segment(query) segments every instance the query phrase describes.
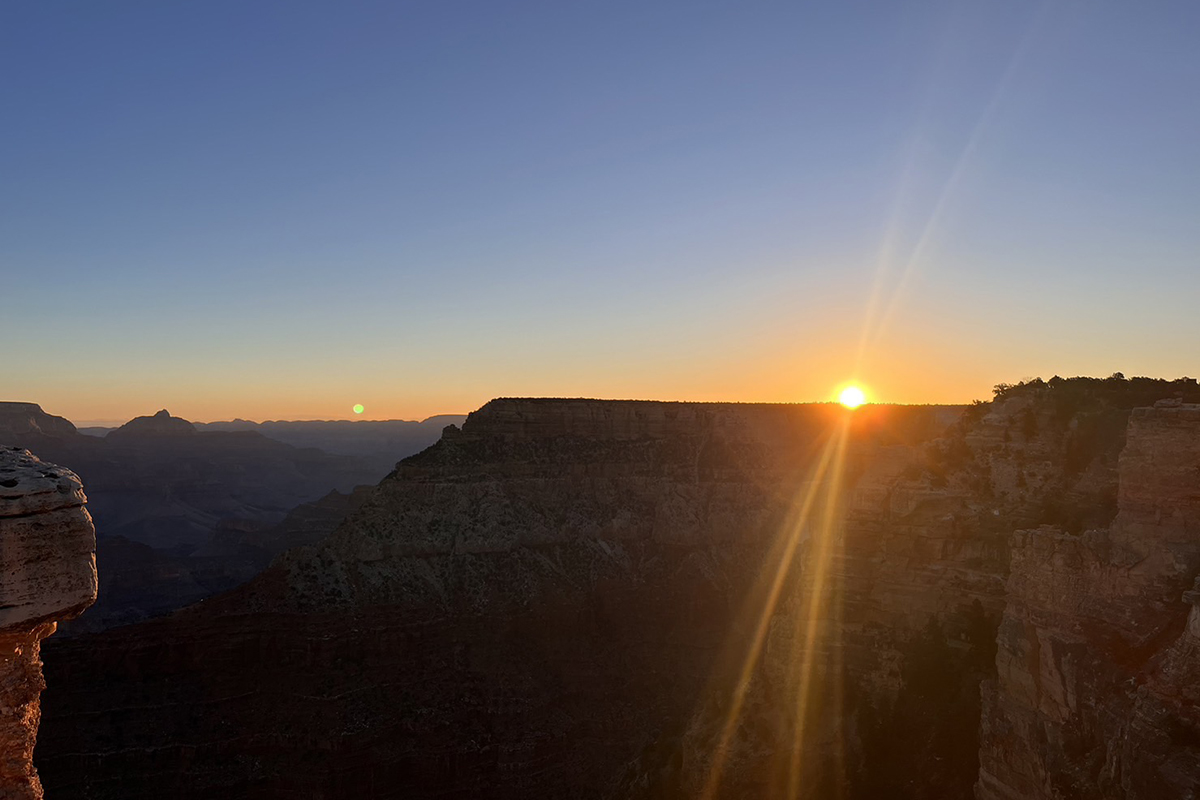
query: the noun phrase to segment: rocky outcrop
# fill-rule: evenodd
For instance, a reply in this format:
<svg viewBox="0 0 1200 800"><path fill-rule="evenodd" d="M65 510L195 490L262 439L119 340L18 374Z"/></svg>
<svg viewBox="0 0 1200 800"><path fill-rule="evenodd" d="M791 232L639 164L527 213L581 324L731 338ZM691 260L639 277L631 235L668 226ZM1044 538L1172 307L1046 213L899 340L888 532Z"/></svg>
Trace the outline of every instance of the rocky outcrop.
<svg viewBox="0 0 1200 800"><path fill-rule="evenodd" d="M84 507L86 501L79 479L70 471L43 462L21 449L0 447L0 798L41 798L42 789L31 761L40 717L39 695L43 688L40 641L55 631L56 622L77 616L95 600L97 584L94 558L95 540L91 519Z"/></svg>
<svg viewBox="0 0 1200 800"><path fill-rule="evenodd" d="M986 685L978 799L1009 800L1016 798L1188 798L1200 791L1200 673L1196 582L1200 572L1200 405L1167 402L1133 412L1120 462L1119 512L1111 527L1072 535L1050 526L1014 533L1004 616L998 635L997 680Z"/></svg>

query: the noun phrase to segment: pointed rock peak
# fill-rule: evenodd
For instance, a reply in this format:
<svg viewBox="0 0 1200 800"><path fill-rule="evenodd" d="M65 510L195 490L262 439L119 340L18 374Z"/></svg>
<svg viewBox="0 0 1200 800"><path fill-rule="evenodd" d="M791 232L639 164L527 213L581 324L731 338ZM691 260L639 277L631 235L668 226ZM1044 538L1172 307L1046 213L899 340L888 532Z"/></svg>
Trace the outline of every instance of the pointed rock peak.
<svg viewBox="0 0 1200 800"><path fill-rule="evenodd" d="M163 409L152 416L143 416L135 418L109 434L109 437L123 438L132 436L137 437L184 436L196 434L196 430L192 423L182 418L171 416L167 410Z"/></svg>

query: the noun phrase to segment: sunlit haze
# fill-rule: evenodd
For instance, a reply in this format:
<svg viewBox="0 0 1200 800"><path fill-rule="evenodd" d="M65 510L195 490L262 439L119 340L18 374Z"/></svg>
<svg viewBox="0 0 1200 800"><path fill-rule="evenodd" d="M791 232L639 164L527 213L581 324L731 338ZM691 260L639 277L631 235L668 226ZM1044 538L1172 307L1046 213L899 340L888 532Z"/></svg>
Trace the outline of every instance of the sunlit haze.
<svg viewBox="0 0 1200 800"><path fill-rule="evenodd" d="M7 120L0 133L0 334L5 342L1 400L28 400L76 421L123 420L164 407L187 419L406 418L468 411L499 395L792 402L832 400L847 375L862 376L873 402L960 403L990 396L991 385L1035 375L1194 375L1200 241L1200 3L952 2L911 3L7 3L0 11L0 98Z"/></svg>

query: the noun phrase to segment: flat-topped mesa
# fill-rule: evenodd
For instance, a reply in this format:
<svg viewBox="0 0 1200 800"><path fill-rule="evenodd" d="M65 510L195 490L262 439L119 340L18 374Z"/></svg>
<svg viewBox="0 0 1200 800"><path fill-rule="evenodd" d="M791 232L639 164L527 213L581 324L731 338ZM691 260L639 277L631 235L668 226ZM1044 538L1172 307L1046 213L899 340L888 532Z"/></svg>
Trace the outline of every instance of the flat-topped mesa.
<svg viewBox="0 0 1200 800"><path fill-rule="evenodd" d="M469 415L463 427L465 434L497 436L507 439L535 439L565 436L609 440L660 438L678 434L697 435L710 426L733 427L749 418L778 417L788 414L796 415L797 406L775 405L744 405L725 403L690 403L628 400L622 401L569 398L497 398Z"/></svg>
<svg viewBox="0 0 1200 800"><path fill-rule="evenodd" d="M65 418L47 414L37 403L0 401L0 445L13 444L16 439L38 434L53 437L71 436L77 433L75 426Z"/></svg>
<svg viewBox="0 0 1200 800"><path fill-rule="evenodd" d="M73 472L41 461L25 450L6 446L0 449L0 798L42 798L42 789L31 760L40 716L39 696L43 688L39 642L55 630L57 622L77 616L95 601L97 586L95 566L95 534L80 481Z"/></svg>
<svg viewBox="0 0 1200 800"><path fill-rule="evenodd" d="M587 439L614 440L636 440L704 436L714 430L725 430L736 437L783 444L806 437L851 413L835 403L806 404L651 401L647 400L608 400L577 398L496 398L469 414L461 432L467 436L492 436L507 439L539 439L566 436ZM963 406L936 406L914 407L877 405L864 407L852 412L862 424L888 419L892 426L901 416L943 429L961 414Z"/></svg>

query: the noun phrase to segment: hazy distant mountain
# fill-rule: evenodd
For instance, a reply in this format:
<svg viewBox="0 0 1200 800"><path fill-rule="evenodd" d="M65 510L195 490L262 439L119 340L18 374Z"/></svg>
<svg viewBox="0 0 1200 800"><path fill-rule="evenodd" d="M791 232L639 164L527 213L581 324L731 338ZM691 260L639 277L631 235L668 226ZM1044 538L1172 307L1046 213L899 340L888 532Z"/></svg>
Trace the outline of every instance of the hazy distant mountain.
<svg viewBox="0 0 1200 800"><path fill-rule="evenodd" d="M385 474L391 471L397 461L422 450L436 442L447 425L462 425L466 415L438 415L419 421L395 420L266 421L259 423L241 419L208 423L193 423L198 431L254 431L273 439L298 447L315 447L330 453L358 456L369 460L371 464Z"/></svg>
<svg viewBox="0 0 1200 800"><path fill-rule="evenodd" d="M1 404L0 409L0 442L26 447L52 461L71 468L86 481L90 508L102 536L122 535L157 548L192 548L206 541L220 520L242 519L265 525L277 523L294 506L322 497L331 490L350 491L357 485L377 482L387 471L363 458L292 446L253 431L198 431L191 423L164 410L152 416L138 417L101 438L80 435L67 419L46 414L35 404Z"/></svg>
<svg viewBox="0 0 1200 800"><path fill-rule="evenodd" d="M184 419L171 416L167 410L163 409L152 416L137 417L110 433L108 439L113 440L127 440L131 437L167 437L192 436L196 434L196 429L193 424Z"/></svg>
<svg viewBox="0 0 1200 800"><path fill-rule="evenodd" d="M71 436L77 432L75 426L64 418L46 414L37 403L0 401L0 443L15 443L20 437L41 435L54 437Z"/></svg>
<svg viewBox="0 0 1200 800"><path fill-rule="evenodd" d="M462 425L466 415L443 414L417 421L403 420L335 420L265 421L260 423L242 419L206 423L196 422L190 423L194 430L206 432L256 432L274 440L298 447L316 447L329 453L362 457L383 474L389 472L398 460L421 451L435 442L447 425ZM79 433L95 437L104 437L120 428L115 427L92 426L78 428Z"/></svg>
<svg viewBox="0 0 1200 800"><path fill-rule="evenodd" d="M420 422L268 423L262 426L242 421L199 426L164 411L134 419L119 428L102 430L103 436L83 435L69 420L46 413L35 403L0 402L0 443L26 447L44 459L72 469L83 479L97 530L101 591L82 628L95 629L146 618L240 584L261 570L274 554L292 545L290 535L306 545L336 525L349 494L359 485L373 485L393 469L395 462L436 442L444 424L437 419ZM295 445L265 431L289 433ZM298 507L299 515L285 523L285 516ZM328 450L309 445L318 441L328 445Z"/></svg>

